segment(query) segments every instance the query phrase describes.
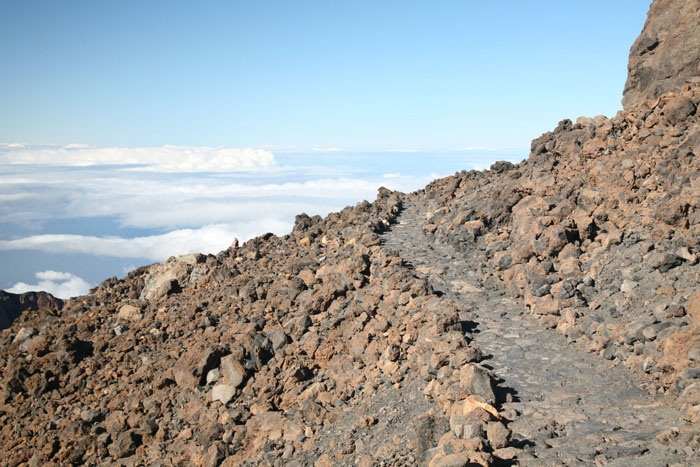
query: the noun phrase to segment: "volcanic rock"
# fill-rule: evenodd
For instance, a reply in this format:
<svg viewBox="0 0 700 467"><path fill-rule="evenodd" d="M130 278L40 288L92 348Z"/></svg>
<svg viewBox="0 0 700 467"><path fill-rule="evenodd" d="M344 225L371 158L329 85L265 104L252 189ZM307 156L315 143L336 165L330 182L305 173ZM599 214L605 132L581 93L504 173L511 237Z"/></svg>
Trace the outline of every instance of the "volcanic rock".
<svg viewBox="0 0 700 467"><path fill-rule="evenodd" d="M43 310L49 313L55 313L63 308L63 301L54 297L46 292L29 292L21 294L14 294L0 290L0 330L8 328L17 317L27 310Z"/></svg>
<svg viewBox="0 0 700 467"><path fill-rule="evenodd" d="M652 100L670 91L677 91L687 82L696 82L700 77L700 6L695 0L654 0L649 10L647 20L641 33L632 46L629 55L628 76L624 90L622 103L627 110L648 100ZM686 98L680 102L672 104L667 115L671 124L684 119L694 111L696 103Z"/></svg>
<svg viewBox="0 0 700 467"><path fill-rule="evenodd" d="M499 162L486 171L465 171L437 180L411 195L380 189L375 202L364 201L324 217L300 214L288 235L266 234L214 255L186 255L130 272L125 278L109 278L88 294L51 307L27 306L16 296L0 293L0 298L22 313L0 336L0 443L7 465L373 465L609 464L623 458L650 464L697 461L700 412L700 281L696 267L700 246L700 115L700 83L687 82L697 61L697 4L688 0L655 0L642 35L633 48L624 110L615 116L566 120L532 142L529 159L518 164ZM647 397L649 391L674 395L683 406L683 417L675 416L668 398L649 405L629 404L618 421L607 416L605 399L578 396L602 373L619 388L633 380L623 365L637 372L647 388L626 386L614 394L627 402ZM508 391L508 376L521 363L524 374L518 383L541 384L533 394ZM658 434L652 411L659 409L676 430ZM559 399L533 409L537 399L551 393ZM535 360L529 352L552 348ZM520 402L529 410L527 414L512 407ZM538 378L562 384L542 385ZM496 372L495 360L507 362Z"/></svg>

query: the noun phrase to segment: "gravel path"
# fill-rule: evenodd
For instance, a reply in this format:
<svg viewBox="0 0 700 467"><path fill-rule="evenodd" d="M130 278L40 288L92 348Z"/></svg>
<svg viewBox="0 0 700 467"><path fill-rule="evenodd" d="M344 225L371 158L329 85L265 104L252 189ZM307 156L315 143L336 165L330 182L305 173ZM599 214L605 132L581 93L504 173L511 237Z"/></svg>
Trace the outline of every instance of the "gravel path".
<svg viewBox="0 0 700 467"><path fill-rule="evenodd" d="M440 436L449 430L449 424L434 403L426 401L423 395L424 381L415 376L403 382L398 388L388 384L380 386L375 393L348 409L338 420L318 433L311 450L296 454L292 461L280 464L289 467L300 467L310 465L381 467L399 465L417 465L421 463L424 452L436 445ZM325 454L325 461L318 461L320 455Z"/></svg>
<svg viewBox="0 0 700 467"><path fill-rule="evenodd" d="M503 380L500 386L501 408L511 420L515 446L525 449L518 459L522 465L586 465L637 466L699 465L699 454L683 446L681 414L661 396L650 394L642 380L625 368L567 344L565 338L554 332L542 329L536 320L525 313L522 304L508 297L503 287L495 281L484 283L482 270L487 266L478 248L466 255L457 253L451 246L435 244L420 229L426 213L421 200L406 204L397 224L383 237L384 244L399 251L402 257L429 280L434 288L450 297L472 316L474 338L488 358L484 362Z"/></svg>

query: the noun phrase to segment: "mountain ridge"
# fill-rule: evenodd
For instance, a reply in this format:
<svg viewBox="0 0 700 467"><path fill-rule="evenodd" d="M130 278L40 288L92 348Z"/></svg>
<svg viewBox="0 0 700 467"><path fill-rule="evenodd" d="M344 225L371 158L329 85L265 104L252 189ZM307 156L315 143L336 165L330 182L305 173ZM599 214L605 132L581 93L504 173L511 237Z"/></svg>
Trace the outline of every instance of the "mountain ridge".
<svg viewBox="0 0 700 467"><path fill-rule="evenodd" d="M684 75L678 83L663 76L663 55L691 50L673 41L695 27L682 20L638 61L645 40L678 11L695 12L692 1L654 0L640 38L631 49L630 77L645 86L625 86L625 109L614 116L566 120L532 142L530 157L521 163L497 162L487 171L463 171L408 194L381 189L374 203L364 202L323 217L300 214L288 235L267 234L215 255L185 255L105 281L87 295L68 300L59 312L41 308L24 313L0 335L0 426L4 464L219 465L538 465L565 464L648 465L697 463L700 444L700 276L697 271L700 237L700 126L697 113L700 85ZM606 404L619 399L625 410L614 414Z"/></svg>
<svg viewBox="0 0 700 467"><path fill-rule="evenodd" d="M20 316L24 311L44 309L59 312L63 305L63 301L46 292L41 291L37 292L28 292L20 294L16 294L0 290L0 330L8 328L16 318Z"/></svg>

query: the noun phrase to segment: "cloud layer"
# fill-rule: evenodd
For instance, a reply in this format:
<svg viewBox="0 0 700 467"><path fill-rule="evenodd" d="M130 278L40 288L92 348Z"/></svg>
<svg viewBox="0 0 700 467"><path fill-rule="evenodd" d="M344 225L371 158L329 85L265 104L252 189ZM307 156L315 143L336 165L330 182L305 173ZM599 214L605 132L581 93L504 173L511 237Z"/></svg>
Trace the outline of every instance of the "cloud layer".
<svg viewBox="0 0 700 467"><path fill-rule="evenodd" d="M45 270L47 271L37 272L35 275L38 280L37 284L28 284L20 281L6 291L19 294L31 291L45 291L61 299L65 299L86 294L91 287L89 283L77 276L70 273L53 271L54 270Z"/></svg>
<svg viewBox="0 0 700 467"><path fill-rule="evenodd" d="M7 170L0 178L0 222L38 229L53 219L89 218L98 216L116 218L120 226L143 229L165 229L196 228L206 225L252 223L270 218L287 223L298 213L325 214L365 199L374 200L378 187L385 186L391 189L412 190L425 185L433 174L417 177L394 172L390 179L378 174L360 176L345 168L276 167L257 173L186 173L138 172L107 166L82 168L74 167L69 168L38 165L4 166Z"/></svg>
<svg viewBox="0 0 700 467"><path fill-rule="evenodd" d="M134 170L147 170L163 172L229 172L246 171L272 167L277 164L272 152L266 149L246 148L194 147L169 145L158 147L140 147L132 148L116 147L94 148L78 144L73 144L60 147L41 147L12 144L0 145L0 164L16 165L21 164L53 166L85 167L103 165L130 165L137 166Z"/></svg>
<svg viewBox="0 0 700 467"><path fill-rule="evenodd" d="M254 225L240 225L236 226L224 224L206 225L196 229L181 229L158 235L129 238L110 236L101 237L81 235L49 234L30 236L12 240L0 240L0 250L36 250L48 253L83 253L124 258L146 258L156 261L164 261L170 257L193 252L216 253L228 247L235 237L248 238L254 235L266 232L281 234L289 230L292 225L272 219L262 219ZM55 276L47 277L52 271L46 271L40 279L55 280L68 278Z"/></svg>
<svg viewBox="0 0 700 467"><path fill-rule="evenodd" d="M296 214L324 215L364 200L374 201L379 186L407 192L421 188L434 178L466 168L490 164L499 155L491 154L488 161L476 152L439 154L415 153L348 153L332 147L318 148L306 153L283 152L276 159L269 148L248 149L168 146L149 148L95 148L78 144L63 146L39 146L0 143L0 261L17 261L19 252L42 252L24 256L35 258L19 273L10 268L0 272L0 283L14 285L13 290L45 290L64 296L87 292L87 282L98 283L106 277L123 274L123 263L105 258L163 261L169 257L192 252L216 253L229 246L235 236L244 241L267 232L281 235L290 231ZM35 285L31 275L34 271L43 271ZM80 255L80 265L70 262L73 254ZM69 272L48 274L49 268ZM121 264L116 270L107 265Z"/></svg>

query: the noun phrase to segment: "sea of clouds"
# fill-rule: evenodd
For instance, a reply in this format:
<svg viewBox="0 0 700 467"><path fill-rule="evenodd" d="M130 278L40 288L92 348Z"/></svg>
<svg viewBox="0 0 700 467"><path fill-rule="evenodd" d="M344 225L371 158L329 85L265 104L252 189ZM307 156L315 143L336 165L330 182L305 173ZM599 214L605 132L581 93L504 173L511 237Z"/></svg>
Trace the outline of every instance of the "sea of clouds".
<svg viewBox="0 0 700 467"><path fill-rule="evenodd" d="M11 263L0 275L0 288L17 293L32 290L44 290L62 298L85 294L90 288L109 276L125 274L127 263L132 267L191 252L216 253L228 247L236 236L242 241L267 232L281 235L290 231L296 214L303 212L323 215L364 200L373 200L380 186L408 192L421 188L432 179L461 169L484 168L497 159L512 158L480 147L437 155L401 150L370 154L346 153L338 148L315 148L309 152L283 151L277 154L266 148L236 148L171 146L132 148L96 148L83 145L43 146L20 144L0 144L0 261L32 263L13 268ZM79 266L80 262L96 262L88 278L75 274ZM123 263L115 263L104 258L119 258ZM58 262L61 270L50 269ZM18 252L35 253L18 256Z"/></svg>

